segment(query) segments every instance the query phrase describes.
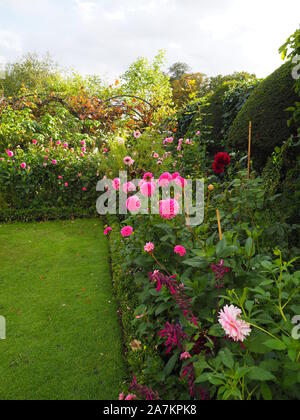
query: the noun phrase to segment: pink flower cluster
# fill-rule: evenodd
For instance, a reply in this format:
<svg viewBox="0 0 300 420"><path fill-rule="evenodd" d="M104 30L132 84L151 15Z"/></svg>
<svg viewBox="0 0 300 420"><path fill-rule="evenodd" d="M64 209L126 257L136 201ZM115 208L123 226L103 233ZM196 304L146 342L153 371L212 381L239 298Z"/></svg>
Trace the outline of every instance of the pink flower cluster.
<svg viewBox="0 0 300 420"><path fill-rule="evenodd" d="M158 333L160 337L164 340L164 344L166 348L166 353L169 354L173 349L178 348L182 351L183 351L183 341L188 339L188 337L184 331L179 323L173 324L167 322L162 330Z"/></svg>
<svg viewBox="0 0 300 420"><path fill-rule="evenodd" d="M220 289L224 287L223 280L224 277L226 273L227 273L231 270L229 268L224 266L224 261L222 258L221 261L216 265L211 265L211 268L215 275L215 287L218 289Z"/></svg>
<svg viewBox="0 0 300 420"><path fill-rule="evenodd" d="M192 309L192 299L187 297L184 291L184 285L182 284L178 285L178 283L176 279L176 275L170 276L166 276L162 273L157 270L149 274L149 278L152 283L156 284L156 291L159 293L164 285L171 293L176 302L176 303L186 319L191 322L196 326L198 326L198 320L194 315Z"/></svg>
<svg viewBox="0 0 300 420"><path fill-rule="evenodd" d="M126 226L121 229L121 234L123 238L127 238L131 236L133 233L134 232L133 227L129 226Z"/></svg>
<svg viewBox="0 0 300 420"><path fill-rule="evenodd" d="M152 386L147 387L137 383L137 379L138 378L134 377L129 389L130 389L131 392L133 392L138 395L141 399L145 399L149 401L155 400L159 400L159 395L158 393L153 391L151 387Z"/></svg>

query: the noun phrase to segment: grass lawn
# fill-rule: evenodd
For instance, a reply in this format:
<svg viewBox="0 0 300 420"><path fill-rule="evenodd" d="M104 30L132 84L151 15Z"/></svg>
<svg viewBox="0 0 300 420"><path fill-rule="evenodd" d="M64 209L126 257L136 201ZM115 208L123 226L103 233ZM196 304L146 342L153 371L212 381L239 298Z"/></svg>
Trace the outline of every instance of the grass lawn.
<svg viewBox="0 0 300 420"><path fill-rule="evenodd" d="M117 307L112 295L112 287L108 259L108 245L103 235L103 226L99 220L76 220L76 221L24 224L0 225L0 315L6 317L6 340L0 340L0 400L9 399L116 399L125 373L121 353L121 335L117 315Z"/></svg>

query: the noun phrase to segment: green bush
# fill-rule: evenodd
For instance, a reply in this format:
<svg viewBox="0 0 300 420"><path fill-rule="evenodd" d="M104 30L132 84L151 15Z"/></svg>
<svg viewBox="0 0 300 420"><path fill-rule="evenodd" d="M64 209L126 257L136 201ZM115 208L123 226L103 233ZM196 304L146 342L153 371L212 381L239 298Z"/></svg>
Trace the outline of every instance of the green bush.
<svg viewBox="0 0 300 420"><path fill-rule="evenodd" d="M253 135L252 137L254 164L256 168L260 168L264 165L276 146L280 146L295 131L292 127L288 128L287 121L289 115L286 109L292 105L297 100L298 96L294 91L295 82L292 76L292 63L286 63L278 69L260 84L239 113L229 131L228 143L231 148L240 151L246 151L248 147L248 139L249 121L253 122Z"/></svg>

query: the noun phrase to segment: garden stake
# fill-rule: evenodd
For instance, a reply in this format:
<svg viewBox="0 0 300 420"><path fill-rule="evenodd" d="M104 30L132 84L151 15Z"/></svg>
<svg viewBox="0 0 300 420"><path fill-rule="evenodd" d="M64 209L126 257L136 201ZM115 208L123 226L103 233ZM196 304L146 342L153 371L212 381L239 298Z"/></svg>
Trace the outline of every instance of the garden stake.
<svg viewBox="0 0 300 420"><path fill-rule="evenodd" d="M222 240L222 231L221 227L220 214L218 209L216 210L218 222L219 236L221 242Z"/></svg>
<svg viewBox="0 0 300 420"><path fill-rule="evenodd" d="M248 154L248 180L250 180L250 176L251 162L251 148L252 132L252 123L250 120L249 125L249 137Z"/></svg>

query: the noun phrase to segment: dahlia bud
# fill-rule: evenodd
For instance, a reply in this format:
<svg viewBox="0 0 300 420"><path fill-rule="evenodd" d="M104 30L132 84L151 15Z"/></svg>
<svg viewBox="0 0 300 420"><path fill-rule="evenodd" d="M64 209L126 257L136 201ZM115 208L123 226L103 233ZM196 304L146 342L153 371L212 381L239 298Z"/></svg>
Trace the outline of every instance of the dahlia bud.
<svg viewBox="0 0 300 420"><path fill-rule="evenodd" d="M214 184L213 186L212 184L208 186L208 190L211 192L214 191Z"/></svg>

